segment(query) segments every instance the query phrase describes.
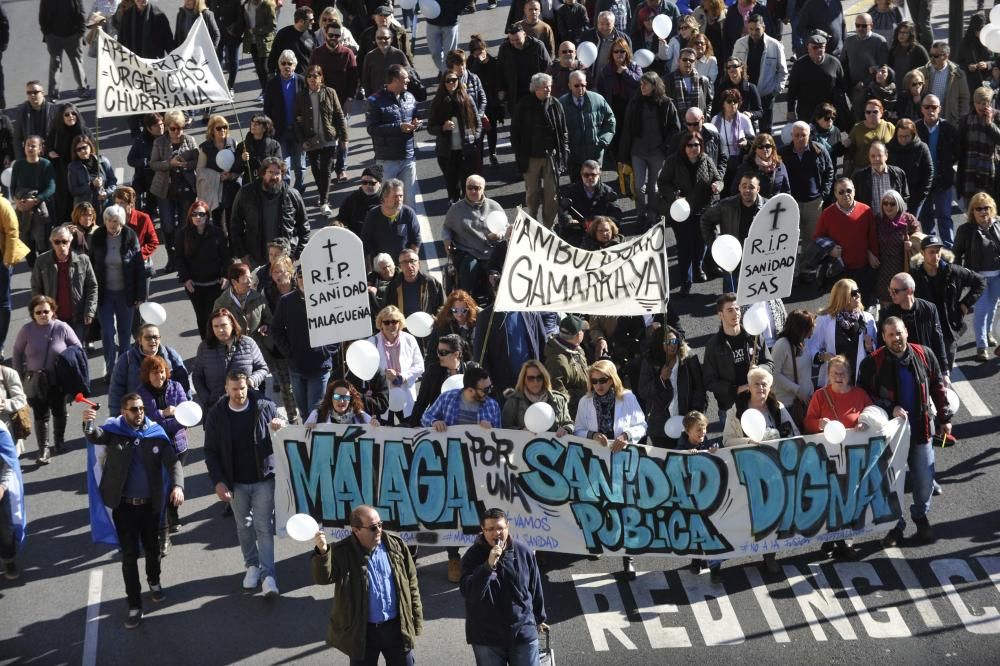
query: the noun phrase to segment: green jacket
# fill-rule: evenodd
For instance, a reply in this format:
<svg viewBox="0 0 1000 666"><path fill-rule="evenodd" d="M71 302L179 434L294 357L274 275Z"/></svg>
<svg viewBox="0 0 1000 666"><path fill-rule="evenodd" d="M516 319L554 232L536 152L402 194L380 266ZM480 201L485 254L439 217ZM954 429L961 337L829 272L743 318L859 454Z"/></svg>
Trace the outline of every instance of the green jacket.
<svg viewBox="0 0 1000 666"><path fill-rule="evenodd" d="M244 40L243 47L245 51L255 53L258 57L265 58L269 55L276 33L277 11L273 0L262 0L259 5L255 8L250 0L245 0L244 9L248 12L255 11L255 26L244 33Z"/></svg>
<svg viewBox="0 0 1000 666"><path fill-rule="evenodd" d="M572 159L578 162L591 159L602 162L604 150L609 146L615 135L616 127L616 119L610 106L603 96L589 91L585 94L582 108L577 108L571 93L567 93L558 98L564 110L569 138L570 154Z"/></svg>
<svg viewBox="0 0 1000 666"><path fill-rule="evenodd" d="M367 577L364 571L365 557L353 534L328 548L325 554L314 553L311 563L314 582L321 585L335 584L334 596L326 642L355 660L363 658L365 651L368 610ZM400 626L403 643L407 650L413 649L416 637L421 634L423 621L421 601L415 565L408 549L399 537L383 531L382 540L389 558L397 591Z"/></svg>
<svg viewBox="0 0 1000 666"><path fill-rule="evenodd" d="M549 338L544 352L545 366L550 375L552 384L552 391L561 394L568 399L569 410L571 414L576 412L577 405L580 399L588 390L588 365L585 353L581 348L572 350L560 341L557 335Z"/></svg>

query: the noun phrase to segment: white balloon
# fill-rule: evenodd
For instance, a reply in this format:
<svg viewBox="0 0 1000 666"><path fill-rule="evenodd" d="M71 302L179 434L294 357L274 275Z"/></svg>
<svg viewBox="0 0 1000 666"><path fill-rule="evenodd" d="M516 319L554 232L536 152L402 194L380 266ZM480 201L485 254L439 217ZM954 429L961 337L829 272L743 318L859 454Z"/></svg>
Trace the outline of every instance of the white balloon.
<svg viewBox="0 0 1000 666"><path fill-rule="evenodd" d="M995 5L991 10L989 14L989 22L992 24L1000 24L1000 5Z"/></svg>
<svg viewBox="0 0 1000 666"><path fill-rule="evenodd" d="M792 123L786 123L783 127L781 131L781 140L783 145L787 145L791 144L792 140Z"/></svg>
<svg viewBox="0 0 1000 666"><path fill-rule="evenodd" d="M719 132L718 128L711 122L703 122L703 127L708 129L717 133Z"/></svg>
<svg viewBox="0 0 1000 666"><path fill-rule="evenodd" d="M502 211L494 211L488 215L485 222L488 231L502 237L506 232L508 221L507 215Z"/></svg>
<svg viewBox="0 0 1000 666"><path fill-rule="evenodd" d="M367 340L358 340L353 342L347 350L346 359L347 365L351 372L364 381L371 380L379 369L379 354L376 346Z"/></svg>
<svg viewBox="0 0 1000 666"><path fill-rule="evenodd" d="M440 5L434 0L419 0L419 3L423 17L427 19L435 19L440 15L441 11Z"/></svg>
<svg viewBox="0 0 1000 666"><path fill-rule="evenodd" d="M633 61L644 69L649 67L654 62L655 56L649 49L638 49L633 55Z"/></svg>
<svg viewBox="0 0 1000 666"><path fill-rule="evenodd" d="M235 162L235 152L231 149L228 148L221 150L217 153L216 162L217 166L224 171L229 171Z"/></svg>
<svg viewBox="0 0 1000 666"><path fill-rule="evenodd" d="M998 25L996 30L988 33L986 46L991 52L995 53L1000 52L1000 25Z"/></svg>
<svg viewBox="0 0 1000 666"><path fill-rule="evenodd" d="M664 14L659 14L653 20L652 27L655 34L662 39L668 38L673 28L671 18Z"/></svg>
<svg viewBox="0 0 1000 666"><path fill-rule="evenodd" d="M846 428L840 421L834 420L830 420L824 428L824 435L829 443L836 445L842 443L846 437Z"/></svg>
<svg viewBox="0 0 1000 666"><path fill-rule="evenodd" d="M415 8L417 4L417 0L396 0L396 5L405 10L411 10Z"/></svg>
<svg viewBox="0 0 1000 666"><path fill-rule="evenodd" d="M179 404L175 407L174 416L178 423L186 427L192 427L196 425L201 421L203 414L201 406L196 401L187 400Z"/></svg>
<svg viewBox="0 0 1000 666"><path fill-rule="evenodd" d="M982 44L988 48L990 48L990 36L1000 28L1000 24L996 23L989 23L982 28L979 35L979 39Z"/></svg>
<svg viewBox="0 0 1000 666"><path fill-rule="evenodd" d="M883 408L874 405L869 405L863 409L858 421L874 431L880 431L889 421L888 415Z"/></svg>
<svg viewBox="0 0 1000 666"><path fill-rule="evenodd" d="M394 412L398 412L403 410L405 406L407 397L407 390L401 387L393 387L389 390L388 401L388 410Z"/></svg>
<svg viewBox="0 0 1000 666"><path fill-rule="evenodd" d="M406 320L406 330L417 338L423 338L429 336L433 328L434 318L429 314L423 311L419 311L411 314Z"/></svg>
<svg viewBox="0 0 1000 666"><path fill-rule="evenodd" d="M555 422L555 416L553 408L547 403L543 402L538 402L529 406L524 415L524 423L526 430L535 433L547 432Z"/></svg>
<svg viewBox="0 0 1000 666"><path fill-rule="evenodd" d="M298 513L291 516L286 523L286 531L289 537L300 542L306 542L311 541L319 530L319 524L310 514Z"/></svg>
<svg viewBox="0 0 1000 666"><path fill-rule="evenodd" d="M727 272L732 272L739 264L742 258L742 244L736 237L726 234L718 237L714 242L711 249L712 256L718 266Z"/></svg>
<svg viewBox="0 0 1000 666"><path fill-rule="evenodd" d="M139 312L144 322L157 326L161 326L166 321L167 317L165 309L158 303L147 301L139 305Z"/></svg>
<svg viewBox="0 0 1000 666"><path fill-rule="evenodd" d="M675 200L670 207L670 216L674 221L681 222L685 221L689 218L691 210L690 205L686 198L681 197Z"/></svg>
<svg viewBox="0 0 1000 666"><path fill-rule="evenodd" d="M755 303L744 313L742 327L748 334L754 336L759 335L766 330L768 323L767 313L763 303Z"/></svg>
<svg viewBox="0 0 1000 666"><path fill-rule="evenodd" d="M674 439L678 439L683 431L683 416L677 415L671 417L666 421L664 430L667 437Z"/></svg>
<svg viewBox="0 0 1000 666"><path fill-rule="evenodd" d="M754 441L762 441L766 430L766 423L763 415L757 409L749 408L745 410L740 419L741 426L745 436Z"/></svg>
<svg viewBox="0 0 1000 666"><path fill-rule="evenodd" d="M584 67L589 67L594 64L597 58L598 52L596 45L591 42L581 42L577 48L577 58Z"/></svg>
<svg viewBox="0 0 1000 666"><path fill-rule="evenodd" d="M960 399L956 391L952 388L946 388L945 393L949 409L953 415L957 413L960 407Z"/></svg>
<svg viewBox="0 0 1000 666"><path fill-rule="evenodd" d="M448 391L455 390L460 390L464 388L464 374L457 374L448 377L442 385L441 390L442 394Z"/></svg>
<svg viewBox="0 0 1000 666"><path fill-rule="evenodd" d="M0 183L5 187L10 187L12 176L12 167L8 167L1 172L0 173Z"/></svg>

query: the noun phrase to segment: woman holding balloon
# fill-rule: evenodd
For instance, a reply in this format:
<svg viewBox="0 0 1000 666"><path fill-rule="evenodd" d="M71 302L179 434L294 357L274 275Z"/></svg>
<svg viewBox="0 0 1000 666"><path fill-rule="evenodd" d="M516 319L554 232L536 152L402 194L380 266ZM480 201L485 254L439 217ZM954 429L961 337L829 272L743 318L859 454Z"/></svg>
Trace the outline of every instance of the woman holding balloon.
<svg viewBox="0 0 1000 666"><path fill-rule="evenodd" d="M223 115L211 115L208 120L205 139L198 147L198 157L195 171L197 178L197 197L209 204L213 222L218 226L222 227L229 214L239 188L238 179L241 173L230 171L235 162L237 143L230 133L229 125Z"/></svg>
<svg viewBox="0 0 1000 666"><path fill-rule="evenodd" d="M403 314L396 306L390 305L382 309L376 317L376 326L379 332L368 340L378 349L379 369L384 375L390 390L389 409L381 417L387 424L402 423L412 414L417 392L416 383L421 379L425 368L418 341L414 336L404 330L406 324Z"/></svg>
<svg viewBox="0 0 1000 666"><path fill-rule="evenodd" d="M514 391L505 401L502 412L502 424L504 428L536 431L533 426L542 425L531 422L538 417L534 414L526 416L534 405L544 405L549 408L544 412L551 413L552 419L550 426L541 430L553 432L558 438L573 430L573 420L569 415L567 399L561 394L553 392L550 375L541 362L531 358L522 365Z"/></svg>

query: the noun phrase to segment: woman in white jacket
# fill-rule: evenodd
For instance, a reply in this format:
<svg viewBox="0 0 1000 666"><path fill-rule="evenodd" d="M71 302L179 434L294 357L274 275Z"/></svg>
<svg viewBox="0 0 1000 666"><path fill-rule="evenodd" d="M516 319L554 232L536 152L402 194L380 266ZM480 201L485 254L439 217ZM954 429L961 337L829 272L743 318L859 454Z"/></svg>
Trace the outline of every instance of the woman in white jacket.
<svg viewBox="0 0 1000 666"><path fill-rule="evenodd" d="M614 363L608 360L599 360L588 367L588 392L579 400L574 427L575 435L593 440L615 452L623 450L627 445L636 443L646 435L647 426L644 413L633 393L623 387ZM634 580L636 575L633 557L623 557L623 568L629 580Z"/></svg>
<svg viewBox="0 0 1000 666"><path fill-rule="evenodd" d="M379 355L379 369L384 374L390 393L390 408L381 417L381 422L390 425L403 423L411 414L417 394L416 385L424 373L424 361L416 338L403 330L405 326L405 319L402 312L395 306L389 305L382 309L376 317L376 325L379 332L368 340L377 347ZM401 408L394 410L395 405ZM399 403L395 402L398 395Z"/></svg>
<svg viewBox="0 0 1000 666"><path fill-rule="evenodd" d="M827 384L827 361L838 354L844 355L852 364L852 383L856 382L861 361L875 350L876 324L874 317L866 311L856 281L846 278L837 281L831 289L827 306L819 311L815 330L806 347L814 361L821 364L817 384L818 389Z"/></svg>

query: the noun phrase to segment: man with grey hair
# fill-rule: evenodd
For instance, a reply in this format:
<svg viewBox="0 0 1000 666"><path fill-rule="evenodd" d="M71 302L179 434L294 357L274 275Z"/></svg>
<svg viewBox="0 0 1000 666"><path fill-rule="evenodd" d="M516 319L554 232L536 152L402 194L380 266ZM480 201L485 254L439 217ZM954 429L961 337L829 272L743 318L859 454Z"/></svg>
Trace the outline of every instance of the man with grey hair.
<svg viewBox="0 0 1000 666"><path fill-rule="evenodd" d="M943 373L947 377L949 373L946 363L948 358L945 344L945 340L937 308L933 303L915 296L916 283L909 273L902 272L894 275L890 282L889 293L892 303L880 309L878 347L887 344L882 335L882 328L888 318L893 317L899 318L905 325L910 340L931 349L943 365Z"/></svg>
<svg viewBox="0 0 1000 666"><path fill-rule="evenodd" d="M443 238L446 250L451 257L457 274L457 288L464 290L475 297L479 295L488 296L489 289L485 287L482 277L486 275L486 270L502 238L487 229L485 219L495 212L503 212L503 208L495 201L485 196L486 180L478 175L471 175L466 179L465 196L451 206L446 214L443 227Z"/></svg>
<svg viewBox="0 0 1000 666"><path fill-rule="evenodd" d="M950 47L946 41L934 41L929 52L930 62L917 70L923 75L928 93L935 95L941 102L941 117L957 126L960 120L970 113L970 93L965 72L956 64L950 61Z"/></svg>
<svg viewBox="0 0 1000 666"><path fill-rule="evenodd" d="M98 296L98 284L92 264L86 253L71 250L72 234L69 225L59 225L50 232L51 250L39 255L32 270L31 279L32 296L41 295L51 297L57 304L56 317L72 326L79 339L84 340L86 327L92 323L97 312Z"/></svg>
<svg viewBox="0 0 1000 666"><path fill-rule="evenodd" d="M612 11L598 11L595 23L595 27L585 32L580 42L591 42L597 46L598 52L595 62L589 69L590 78L594 87L597 87L604 70L604 65L609 62L611 47L614 42L620 38L624 39L631 50L632 42L627 33L628 25L617 24L616 17ZM620 25L620 29L615 26Z"/></svg>
<svg viewBox="0 0 1000 666"><path fill-rule="evenodd" d="M885 38L873 31L873 19L869 13L860 13L855 18L856 32L845 39L841 60L848 82L853 109L863 109L863 96L867 85L873 81L875 73L881 65L887 63L889 50Z"/></svg>
<svg viewBox="0 0 1000 666"><path fill-rule="evenodd" d="M531 94L521 100L517 107L511 126L511 139L519 172L525 181L526 195L526 212L538 220L538 207L542 205L543 217L539 220L549 228L553 226L558 210L557 202L558 178L565 171L569 152L568 130L563 106L551 95L552 77L543 73L536 73L531 79L530 86Z"/></svg>
<svg viewBox="0 0 1000 666"><path fill-rule="evenodd" d="M401 179L391 178L384 181L381 192L381 205L368 210L361 235L367 266L371 267L371 257L382 252L398 257L405 248L419 250L421 243L420 227L414 209L403 203L405 186Z"/></svg>
<svg viewBox="0 0 1000 666"><path fill-rule="evenodd" d="M587 75L583 70L576 70L569 75L569 83L570 91L559 98L565 115L569 139L569 159L567 168L572 181L577 182L582 163L589 159L602 164L605 149L609 146L615 135L616 119L611 107L602 95L587 90Z"/></svg>
<svg viewBox="0 0 1000 666"><path fill-rule="evenodd" d="M285 182L289 183L288 172L294 172L294 187L300 194L304 194L305 155L300 142L296 137L294 112L295 102L299 94L306 89L304 78L295 72L298 62L294 51L287 49L281 52L277 60L278 74L267 82L263 90L263 113L272 120L276 139L280 145L285 164Z"/></svg>
<svg viewBox="0 0 1000 666"><path fill-rule="evenodd" d="M813 235L823 204L830 196L834 178L834 164L828 152L819 142L810 141L810 125L803 121L795 121L792 125L792 142L782 147L779 154L786 166L789 177L790 193L799 205L800 221L800 233L799 256L801 260L801 249L813 242ZM801 261L797 261L795 269L800 270Z"/></svg>

